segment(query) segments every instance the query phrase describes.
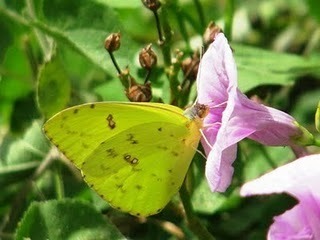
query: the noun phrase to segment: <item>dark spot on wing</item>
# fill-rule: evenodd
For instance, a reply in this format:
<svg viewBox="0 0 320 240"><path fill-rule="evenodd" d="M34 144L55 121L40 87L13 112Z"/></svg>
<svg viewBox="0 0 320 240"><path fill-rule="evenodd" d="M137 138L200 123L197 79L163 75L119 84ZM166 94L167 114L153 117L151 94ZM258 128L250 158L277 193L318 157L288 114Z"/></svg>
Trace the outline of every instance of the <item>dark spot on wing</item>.
<svg viewBox="0 0 320 240"><path fill-rule="evenodd" d="M79 112L79 109L75 108L77 109L74 109L73 113L76 114Z"/></svg>
<svg viewBox="0 0 320 240"><path fill-rule="evenodd" d="M139 158L133 157L129 154L125 154L124 156L124 160L133 165L134 165L138 164L139 160L137 159Z"/></svg>
<svg viewBox="0 0 320 240"><path fill-rule="evenodd" d="M128 141L132 144L137 144L138 142L137 138L136 140L134 134L129 133L128 135L127 133L127 138L128 136L127 141Z"/></svg>
<svg viewBox="0 0 320 240"><path fill-rule="evenodd" d="M90 106L91 109L95 108L95 104L92 103Z"/></svg>
<svg viewBox="0 0 320 240"><path fill-rule="evenodd" d="M73 130L71 130L67 129L66 132L67 134L74 135L78 133L77 131Z"/></svg>
<svg viewBox="0 0 320 240"><path fill-rule="evenodd" d="M82 143L82 147L86 149L90 148L89 147L89 145L85 143Z"/></svg>
<svg viewBox="0 0 320 240"><path fill-rule="evenodd" d="M106 150L107 154L107 158L108 157L114 158L118 156L118 153L112 148Z"/></svg>
<svg viewBox="0 0 320 240"><path fill-rule="evenodd" d="M142 187L143 186L139 185L134 186L139 190L143 189L142 188Z"/></svg>
<svg viewBox="0 0 320 240"><path fill-rule="evenodd" d="M178 153L174 151L170 152L172 153L172 155L177 157L178 155L179 157L179 153Z"/></svg>
<svg viewBox="0 0 320 240"><path fill-rule="evenodd" d="M133 166L132 171L137 172L141 171L143 169L134 167Z"/></svg>
<svg viewBox="0 0 320 240"><path fill-rule="evenodd" d="M158 131L161 132L162 130L161 126L159 129L158 127Z"/></svg>
<svg viewBox="0 0 320 240"><path fill-rule="evenodd" d="M164 146L159 146L161 145L157 146L155 146L159 149L164 150L168 150L168 147Z"/></svg>
<svg viewBox="0 0 320 240"><path fill-rule="evenodd" d="M115 127L116 129L116 123L113 118L113 115L111 114L109 114L106 119L108 123L108 126L112 131Z"/></svg>
<svg viewBox="0 0 320 240"><path fill-rule="evenodd" d="M100 166L102 170L107 171L111 170L110 169L110 167L105 167L102 163Z"/></svg>

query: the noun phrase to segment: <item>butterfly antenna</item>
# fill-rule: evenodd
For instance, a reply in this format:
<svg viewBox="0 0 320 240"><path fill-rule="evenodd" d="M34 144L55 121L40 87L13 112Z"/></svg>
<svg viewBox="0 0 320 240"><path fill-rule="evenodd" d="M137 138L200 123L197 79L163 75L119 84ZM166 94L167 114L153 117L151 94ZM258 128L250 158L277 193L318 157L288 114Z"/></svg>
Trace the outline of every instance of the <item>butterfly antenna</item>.
<svg viewBox="0 0 320 240"><path fill-rule="evenodd" d="M200 51L200 59L198 71L196 82L196 89L198 86L198 78L200 78L201 74L201 69L202 71L201 64L204 51L204 47L202 44ZM197 96L195 102L197 102L198 98Z"/></svg>
<svg viewBox="0 0 320 240"><path fill-rule="evenodd" d="M207 159L207 158L200 150L196 149L196 153L197 151L206 161Z"/></svg>
<svg viewBox="0 0 320 240"><path fill-rule="evenodd" d="M203 132L201 128L200 131L202 137L207 145L212 149L213 148L212 145L211 145L206 137Z"/></svg>

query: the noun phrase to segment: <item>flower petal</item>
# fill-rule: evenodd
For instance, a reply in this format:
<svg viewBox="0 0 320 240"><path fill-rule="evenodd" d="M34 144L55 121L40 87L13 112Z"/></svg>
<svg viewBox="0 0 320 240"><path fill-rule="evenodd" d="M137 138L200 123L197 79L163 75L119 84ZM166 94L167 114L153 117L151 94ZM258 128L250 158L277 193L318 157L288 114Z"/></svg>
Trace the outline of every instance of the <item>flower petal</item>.
<svg viewBox="0 0 320 240"><path fill-rule="evenodd" d="M316 154L303 157L290 163L280 167L266 174L259 178L249 182L243 185L240 192L241 196L248 196L256 194L264 194L279 193L286 192L294 196L299 199L299 197L304 195L305 192L310 192L315 195L320 199L320 185L317 180L320 176L320 154Z"/></svg>
<svg viewBox="0 0 320 240"><path fill-rule="evenodd" d="M221 147L216 143L207 158L206 168L205 172L211 191L224 192L231 183L232 177L234 171L232 165L236 157L237 148L236 144L230 146L226 148Z"/></svg>
<svg viewBox="0 0 320 240"><path fill-rule="evenodd" d="M279 216L274 217L274 223L270 227L268 233L268 240L276 240L280 239L285 240L285 239L289 240L293 239L302 240L309 240L316 239L313 236L312 230L309 226L305 224L306 220L305 209L300 205L298 205Z"/></svg>
<svg viewBox="0 0 320 240"><path fill-rule="evenodd" d="M209 105L210 109L208 116L204 120L204 124L202 144L208 157L206 168L206 174L210 187L212 191L224 191L230 183L233 172L232 164L236 157L234 145L246 137L250 138L263 144L277 146L282 145L294 145L292 139L301 135L301 131L295 124L295 120L289 115L283 112L263 105L255 102L249 99L237 89L237 71L236 66L231 49L223 33L219 33L204 55L201 61L197 78L198 98L199 103ZM297 148L297 152L302 152Z"/></svg>
<svg viewBox="0 0 320 240"><path fill-rule="evenodd" d="M228 100L228 96L227 92L230 87L237 87L237 71L235 62L232 53L231 49L226 38L223 33L219 33L216 37L214 41L209 47L203 56L200 63L199 70L197 78L198 102L205 104L213 103L216 105L224 102Z"/></svg>
<svg viewBox="0 0 320 240"><path fill-rule="evenodd" d="M269 230L269 239L320 239L320 188L319 184L320 172L320 154L316 154L314 155L306 156L276 169L271 172L266 174L259 178L245 184L241 187L240 194L243 196L248 196L253 195L279 193L285 192L293 196L299 200L299 203L294 208L275 218L273 223Z"/></svg>

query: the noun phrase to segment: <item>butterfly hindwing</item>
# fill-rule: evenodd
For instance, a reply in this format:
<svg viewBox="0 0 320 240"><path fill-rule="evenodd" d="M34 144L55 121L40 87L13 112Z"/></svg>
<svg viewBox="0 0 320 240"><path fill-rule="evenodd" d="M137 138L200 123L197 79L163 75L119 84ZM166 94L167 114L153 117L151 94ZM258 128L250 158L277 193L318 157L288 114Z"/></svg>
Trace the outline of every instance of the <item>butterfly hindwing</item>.
<svg viewBox="0 0 320 240"><path fill-rule="evenodd" d="M187 128L176 124L159 122L155 123L143 124L130 128L103 142L84 162L82 169L86 181L104 198L112 205L120 210L136 215L147 216L159 212L170 200L180 187L183 181L191 161L194 155L196 146L190 146L185 144L185 140L189 137L189 132Z"/></svg>

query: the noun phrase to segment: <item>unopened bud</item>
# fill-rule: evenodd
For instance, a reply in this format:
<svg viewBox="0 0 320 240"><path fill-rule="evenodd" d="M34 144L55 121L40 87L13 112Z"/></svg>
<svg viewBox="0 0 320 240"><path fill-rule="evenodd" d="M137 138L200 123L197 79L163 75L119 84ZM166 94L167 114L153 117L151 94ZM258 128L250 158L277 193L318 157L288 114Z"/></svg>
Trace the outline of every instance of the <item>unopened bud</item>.
<svg viewBox="0 0 320 240"><path fill-rule="evenodd" d="M214 22L210 22L205 31L204 35L203 36L204 42L207 46L208 45L214 41L217 34L221 32L222 32L221 28L217 26Z"/></svg>
<svg viewBox="0 0 320 240"><path fill-rule="evenodd" d="M320 132L320 101L319 101L315 116L315 126L318 132Z"/></svg>
<svg viewBox="0 0 320 240"><path fill-rule="evenodd" d="M131 102L150 102L150 101L152 98L151 84L152 83L148 82L147 83L143 85L141 84L136 84L136 83L129 87L126 92L126 95Z"/></svg>
<svg viewBox="0 0 320 240"><path fill-rule="evenodd" d="M109 35L105 40L104 45L105 45L105 49L109 52L113 52L119 49L120 45L120 39L121 37L120 33L113 33Z"/></svg>
<svg viewBox="0 0 320 240"><path fill-rule="evenodd" d="M145 6L152 11L156 11L160 8L161 4L159 0L142 0L142 2L144 5Z"/></svg>
<svg viewBox="0 0 320 240"><path fill-rule="evenodd" d="M199 67L200 60L198 56L196 55L191 58L192 57L189 57L183 60L181 64L181 68L183 72L185 77L190 80L194 80L196 79Z"/></svg>
<svg viewBox="0 0 320 240"><path fill-rule="evenodd" d="M294 137L293 138L292 140L296 143L300 145L307 146L313 145L315 141L315 139L313 135L305 128L299 124L299 123L295 121L294 123L298 128L300 130L300 134Z"/></svg>
<svg viewBox="0 0 320 240"><path fill-rule="evenodd" d="M151 69L155 64L156 66L157 61L157 57L154 51L152 50L151 45L150 43L148 46L142 49L139 55L139 60L141 67L148 69Z"/></svg>

